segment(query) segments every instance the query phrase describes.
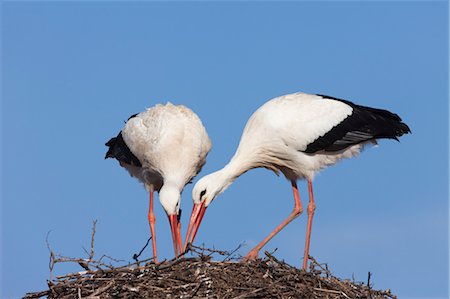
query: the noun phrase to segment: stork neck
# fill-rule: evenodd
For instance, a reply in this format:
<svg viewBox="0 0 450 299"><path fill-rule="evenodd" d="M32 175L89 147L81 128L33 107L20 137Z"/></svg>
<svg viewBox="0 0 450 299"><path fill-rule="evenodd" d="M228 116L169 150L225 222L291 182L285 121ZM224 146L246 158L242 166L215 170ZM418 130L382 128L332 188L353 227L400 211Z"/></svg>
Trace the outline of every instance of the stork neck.
<svg viewBox="0 0 450 299"><path fill-rule="evenodd" d="M163 186L167 188L177 189L180 193L183 188L183 184L176 180L170 179L165 179L164 182Z"/></svg>
<svg viewBox="0 0 450 299"><path fill-rule="evenodd" d="M232 182L238 177L247 171L251 168L250 164L237 158L236 159L236 156L231 159L231 160L221 171L223 176L226 181Z"/></svg>

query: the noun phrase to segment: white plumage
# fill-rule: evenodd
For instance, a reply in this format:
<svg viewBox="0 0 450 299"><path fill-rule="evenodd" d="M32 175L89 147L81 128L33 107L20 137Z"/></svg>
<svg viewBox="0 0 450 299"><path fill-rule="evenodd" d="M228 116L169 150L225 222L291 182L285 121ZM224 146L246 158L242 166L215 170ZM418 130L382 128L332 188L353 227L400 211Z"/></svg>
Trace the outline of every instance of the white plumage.
<svg viewBox="0 0 450 299"><path fill-rule="evenodd" d="M185 185L191 181L198 173L206 161L206 157L211 147L211 142L199 117L191 110L185 106L168 103L164 105L157 105L130 118L119 135L106 144L110 147L106 157L117 158L121 165L127 169L129 173L143 183L145 187L150 193L149 221L151 225L154 220L152 203L154 191L158 191L160 201L171 222L175 254L181 253L181 243L179 215L181 193ZM152 237L155 243L154 228L152 226ZM156 257L156 242L154 245L154 254Z"/></svg>
<svg viewBox="0 0 450 299"><path fill-rule="evenodd" d="M201 121L193 111L182 105L176 106L170 103L164 105L158 105L145 111L130 119L126 124L122 132L124 140L132 152L142 163L141 172L138 177L150 192L153 185L159 191L161 204L169 215L178 214L179 196L184 187L200 170L206 161L206 157L211 147L211 142ZM171 196L166 197L163 193L178 194L175 198Z"/></svg>
<svg viewBox="0 0 450 299"><path fill-rule="evenodd" d="M301 213L303 209L298 193L296 181L304 178L308 180L310 200L308 207L308 220L307 237L303 267L306 267L309 248L309 235L311 230L312 218L315 207L312 190L312 180L317 172L326 167L334 164L343 158L349 158L359 154L363 147L369 143L376 143L376 139L383 138L390 138L394 139L409 132L409 128L401 120L397 115L385 110L360 106L347 101L331 97L301 93L296 93L275 98L269 101L256 110L246 124L238 147L235 154L227 165L220 170L201 178L196 184L193 190L194 207L189 226L185 246L193 241L207 206L238 177L252 168L263 167L277 172L281 171L291 182L294 193L295 206L294 210L284 222L246 256L254 259L262 247L277 233L286 225Z"/></svg>
<svg viewBox="0 0 450 299"><path fill-rule="evenodd" d="M227 172L230 168L239 172L241 168L251 169L257 167L266 167L275 171L281 170L288 179L306 178L313 178L316 172L327 166L335 163L340 159L358 154L362 147L360 143L334 153L318 153L314 155L303 153L307 146L319 137L323 135L352 114L353 108L343 102L327 99L319 96L300 93L296 93L275 98L269 101L255 111L248 121L244 129L238 149L228 165Z"/></svg>

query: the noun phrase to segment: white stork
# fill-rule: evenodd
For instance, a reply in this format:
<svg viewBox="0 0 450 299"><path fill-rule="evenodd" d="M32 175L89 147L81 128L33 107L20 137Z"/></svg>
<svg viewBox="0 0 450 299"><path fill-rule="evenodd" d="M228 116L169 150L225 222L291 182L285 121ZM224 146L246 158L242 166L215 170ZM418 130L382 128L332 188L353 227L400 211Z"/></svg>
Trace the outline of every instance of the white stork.
<svg viewBox="0 0 450 299"><path fill-rule="evenodd" d="M114 158L134 177L141 181L150 194L148 217L151 232L154 261L157 261L156 237L154 228L155 220L153 209L153 191L158 191L161 204L168 216L171 228L175 254L177 257L181 253L182 245L180 230L180 199L183 188L188 183L198 174L205 163L207 154L211 148L211 142L205 129L199 117L191 110L185 106L168 103L164 105L157 105L145 111L130 117L120 133L106 143L109 148L104 158Z"/></svg>
<svg viewBox="0 0 450 299"><path fill-rule="evenodd" d="M303 211L296 183L297 179L306 179L308 183L309 196L307 229L303 263L303 268L306 269L308 259L311 229L315 206L312 187L312 181L316 173L326 167L334 164L343 158L349 158L359 154L367 144L376 144L377 139L386 138L395 139L411 131L398 115L385 110L360 106L348 101L327 96L296 93L275 98L262 105L249 119L244 130L236 153L225 167L200 179L194 187L192 193L194 205L185 242L184 250L193 241L205 212L210 203L238 177L250 169L261 167L282 173L291 183L294 195L294 209L287 218L247 255L246 259L257 258L259 250L275 235Z"/></svg>

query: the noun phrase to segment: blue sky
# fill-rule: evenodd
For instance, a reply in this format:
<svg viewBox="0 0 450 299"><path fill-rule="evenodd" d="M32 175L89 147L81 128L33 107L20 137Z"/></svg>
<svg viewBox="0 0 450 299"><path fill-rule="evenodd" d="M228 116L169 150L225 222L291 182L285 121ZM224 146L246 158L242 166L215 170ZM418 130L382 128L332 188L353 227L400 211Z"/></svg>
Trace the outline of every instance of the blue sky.
<svg viewBox="0 0 450 299"><path fill-rule="evenodd" d="M45 289L49 273L45 236L51 229L50 242L55 252L80 258L89 245L92 220L97 219L96 252L127 260L142 247L148 236L147 212L148 196L142 187L112 160L104 160L105 142L117 134L129 116L155 104L168 101L190 107L201 117L214 144L201 176L221 168L233 155L246 121L253 111L270 98L297 91L325 94L350 100L359 104L388 109L399 114L411 127L413 134L402 137L401 142L381 141L379 147L367 149L359 158L345 161L320 173L314 183L317 208L313 226L311 253L319 262L327 262L335 275L365 281L370 270L375 288L389 288L402 298L448 298L448 5L445 1L425 2L382 2L131 2L2 2L2 107L1 223L2 229L1 298L19 298L26 292ZM207 211L196 242L222 249L233 249L242 242L248 244L240 252L245 254L288 215L293 205L290 184L284 179L262 168L243 174ZM277 248L276 256L297 266L301 265L306 224L304 215L292 223L266 246L267 251ZM161 206L156 204L158 247L161 257L172 258L172 245L169 225ZM183 193L183 237L192 205L190 184ZM57 264L56 274L78 271L78 267ZM307 199L305 182L298 185L303 199ZM152 254L149 248L143 253L148 257Z"/></svg>

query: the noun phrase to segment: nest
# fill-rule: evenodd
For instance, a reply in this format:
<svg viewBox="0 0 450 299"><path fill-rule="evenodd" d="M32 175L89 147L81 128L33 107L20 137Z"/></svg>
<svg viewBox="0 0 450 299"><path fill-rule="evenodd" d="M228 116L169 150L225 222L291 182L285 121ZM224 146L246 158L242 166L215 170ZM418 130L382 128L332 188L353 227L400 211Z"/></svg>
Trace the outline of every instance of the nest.
<svg viewBox="0 0 450 299"><path fill-rule="evenodd" d="M327 298L331 299L340 298L397 298L389 290L379 291L370 288L370 274L368 284L342 280L332 275L327 268L310 258L310 271L301 270L277 259L272 255L266 252L266 257L249 262L225 261L214 261L209 254L190 258L181 258L156 264L149 261L140 267L137 263L121 267L106 269L89 270L58 277L54 280L48 281L49 289L43 292L29 293L23 298L39 298L45 296L49 298L99 298L248 298Z"/></svg>
<svg viewBox="0 0 450 299"><path fill-rule="evenodd" d="M267 251L264 258L246 262L234 255L240 247L231 252L208 249L191 245L188 251L193 257L183 257L155 264L151 259L139 261L139 257L148 244L139 253L133 256L135 262L122 266L114 266L112 262L121 262L105 255L98 260L94 260L94 239L96 222L94 222L91 240L91 248L87 258L70 258L55 254L47 243L50 253L50 279L48 283L48 290L25 294L27 299L44 297L65 299L74 298L88 298L92 299L113 298L268 298L305 298L312 299L325 298L329 299L344 298L368 298L372 299L397 298L390 290L381 291L372 289L370 281L370 271L366 283L340 279L332 275L326 264L319 264L314 258L309 257L310 270L306 271L296 268L278 259ZM55 265L62 262L77 263L85 270L52 278L52 271Z"/></svg>

